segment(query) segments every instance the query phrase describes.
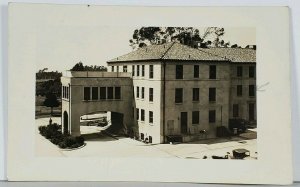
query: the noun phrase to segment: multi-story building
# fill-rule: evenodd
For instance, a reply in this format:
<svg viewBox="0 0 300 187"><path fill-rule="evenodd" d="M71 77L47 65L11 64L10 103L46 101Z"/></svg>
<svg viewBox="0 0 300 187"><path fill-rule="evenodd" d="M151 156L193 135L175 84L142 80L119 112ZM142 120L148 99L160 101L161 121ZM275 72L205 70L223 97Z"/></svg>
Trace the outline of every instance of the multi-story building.
<svg viewBox="0 0 300 187"><path fill-rule="evenodd" d="M186 46L176 42L148 46L108 61L108 72L104 73L78 72L70 72L71 76L62 77L63 95L67 93L63 100L63 113L62 122L66 125L65 131L76 135L80 134L79 125L79 116L85 114L98 111L112 111L120 116L115 124L119 124L120 129L125 129L126 133L133 134L140 139L153 143L163 143L173 137L180 138L183 142L204 138L212 138L216 136L216 127L221 126L227 127L230 118L240 118L251 121L256 121L256 80L255 76L256 58L256 50L252 49L232 48L215 48L199 49Z"/></svg>

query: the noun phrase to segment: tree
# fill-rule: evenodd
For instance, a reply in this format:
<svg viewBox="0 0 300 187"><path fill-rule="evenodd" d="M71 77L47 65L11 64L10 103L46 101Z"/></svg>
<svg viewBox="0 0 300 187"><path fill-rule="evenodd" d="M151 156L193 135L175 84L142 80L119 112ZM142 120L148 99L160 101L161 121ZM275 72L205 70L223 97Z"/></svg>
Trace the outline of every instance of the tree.
<svg viewBox="0 0 300 187"><path fill-rule="evenodd" d="M71 68L71 71L107 71L107 69L105 66L101 66L93 65L95 66L91 65L89 66L85 65L85 67L82 62L80 62L76 64L72 67L74 68Z"/></svg>
<svg viewBox="0 0 300 187"><path fill-rule="evenodd" d="M59 101L57 99L56 95L52 93L48 93L46 96L46 98L44 102L44 105L47 107L51 107L51 117L53 114L53 107L58 107L59 105Z"/></svg>
<svg viewBox="0 0 300 187"><path fill-rule="evenodd" d="M134 49L140 48L149 45L158 44L162 44L168 42L174 41L178 41L183 44L186 45L197 48L218 47L227 47L231 44L228 42L224 42L224 40L220 40L222 36L224 36L225 32L224 28L213 27L209 27L205 29L202 36L198 28L190 27L142 27L139 29L134 30L132 37L129 41L131 47ZM213 38L213 42L210 41L209 38Z"/></svg>

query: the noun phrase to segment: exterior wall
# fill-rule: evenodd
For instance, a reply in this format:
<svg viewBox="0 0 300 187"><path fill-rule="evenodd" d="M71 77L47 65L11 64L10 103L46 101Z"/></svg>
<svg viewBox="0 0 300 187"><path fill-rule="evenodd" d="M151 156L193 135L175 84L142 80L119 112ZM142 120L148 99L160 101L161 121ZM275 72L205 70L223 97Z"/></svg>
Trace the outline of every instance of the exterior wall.
<svg viewBox="0 0 300 187"><path fill-rule="evenodd" d="M254 103L255 107L254 106L255 111L255 115L254 117L256 121L256 114L256 89L255 92L255 96L250 98L249 93L249 85L255 85L256 88L256 76L253 77L255 78L249 78L249 67L254 66L255 68L255 64L244 64L238 63L240 64L231 64L231 85L230 98L231 102L230 109L230 118L234 118L233 115L233 104L238 104L239 106L239 114L238 118L243 118L241 119L249 120L249 103ZM243 73L242 77L237 77L237 67L242 65L243 69ZM242 92L242 96L237 96L237 85L242 85L243 90Z"/></svg>
<svg viewBox="0 0 300 187"><path fill-rule="evenodd" d="M80 135L80 116L94 112L109 111L121 113L123 114L123 124L129 129L134 127L132 115L132 79L130 78L101 78L93 77L95 78L88 77L90 78L71 77L73 78L62 77L62 82L65 86L66 80L70 80L70 107L68 110L68 103L63 101L62 106L62 113L67 110L69 115L70 130L70 134L76 136ZM83 95L84 87L100 87L121 86L121 100L106 100L86 101L83 99Z"/></svg>
<svg viewBox="0 0 300 187"><path fill-rule="evenodd" d="M210 138L215 137L215 128L222 125L227 126L229 107L230 69L230 65L227 63L185 63L169 62L166 66L166 122L165 129L166 135L178 135L182 134L181 131L180 119L181 112L188 112L188 129L187 136L200 134L200 130L205 130L207 135L202 138ZM183 88L183 104L175 104L175 88ZM209 80L209 65L216 65L217 71L217 76L215 80ZM209 87L216 87L216 102L212 103L209 102ZM176 71L176 65L183 64L183 79L175 79ZM192 99L193 88L200 88L200 101L195 103ZM200 122L196 125L192 123L192 111L200 111ZM209 123L208 116L209 114L209 110L216 110L216 123ZM200 74L199 78L194 78L194 66L195 64L199 65ZM173 130L167 125L171 123L174 123ZM183 140L190 141L190 136Z"/></svg>
<svg viewBox="0 0 300 187"><path fill-rule="evenodd" d="M161 130L162 119L161 118L161 66L160 62L143 62L139 63L135 62L131 63L127 62L125 63L117 63L109 64L108 70L111 71L111 65L113 65L116 72L117 66L119 66L119 71L123 71L123 66L127 64L127 72L132 73L132 66L135 66L135 72L133 77L132 75L134 94L134 98L132 106L135 113L134 116L134 123L138 125L138 130L137 134L141 139L141 133L143 133L145 138L152 137L152 143L163 143L163 138ZM149 79L149 64L153 65L153 78ZM153 88L153 102L149 102L149 88ZM141 121L141 109L145 109L145 121ZM149 111L153 111L153 123L149 123ZM144 99L141 98L141 89L143 86L145 90L144 95ZM142 65L146 66L145 67L145 74L146 75L142 76ZM138 121L136 111L137 107L139 109L140 117ZM139 64L140 72L138 77L137 75L137 68ZM137 99L137 87L139 87L140 93Z"/></svg>

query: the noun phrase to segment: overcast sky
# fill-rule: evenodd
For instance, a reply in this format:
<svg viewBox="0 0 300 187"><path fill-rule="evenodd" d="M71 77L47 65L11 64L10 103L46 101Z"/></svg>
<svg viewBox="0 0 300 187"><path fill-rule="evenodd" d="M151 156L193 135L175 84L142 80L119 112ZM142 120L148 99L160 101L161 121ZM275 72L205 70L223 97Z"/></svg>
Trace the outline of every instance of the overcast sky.
<svg viewBox="0 0 300 187"><path fill-rule="evenodd" d="M129 45L129 39L131 39L133 31L137 28L133 27L127 27L105 26L91 27L87 26L83 27L69 26L62 27L62 26L57 27L54 25L39 28L36 43L37 50L36 57L37 64L36 69L37 71L44 68L47 68L51 71L64 71L73 67L77 62L82 61L84 65L101 65L106 66L106 61L129 52L133 50ZM225 28L225 36L222 38L225 42L230 41L231 45L236 43L244 47L249 44L251 45L256 44L255 28ZM203 33L204 28L200 29L200 34Z"/></svg>

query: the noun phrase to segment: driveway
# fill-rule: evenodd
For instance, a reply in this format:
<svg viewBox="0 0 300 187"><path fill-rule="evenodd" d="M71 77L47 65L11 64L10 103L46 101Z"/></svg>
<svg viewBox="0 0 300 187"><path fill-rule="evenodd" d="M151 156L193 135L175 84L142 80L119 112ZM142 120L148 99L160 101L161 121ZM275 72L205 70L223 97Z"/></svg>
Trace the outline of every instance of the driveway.
<svg viewBox="0 0 300 187"><path fill-rule="evenodd" d="M232 149L243 148L250 150L250 159L254 159L257 158L257 140L243 137L236 137L229 139L213 139L187 143L175 144L161 144L151 145L128 138L122 137L116 139L101 133L101 127L89 126L81 126L82 133L85 138L86 145L82 148L70 151L62 150L43 137L36 130L36 147L38 156L51 156L74 157L101 157L105 158L119 157L142 158L197 158L201 159L206 155L209 159L212 155L223 156L228 152L232 154ZM41 118L36 120L36 126L45 125L49 123L49 118ZM52 118L53 122L60 124L60 118Z"/></svg>

